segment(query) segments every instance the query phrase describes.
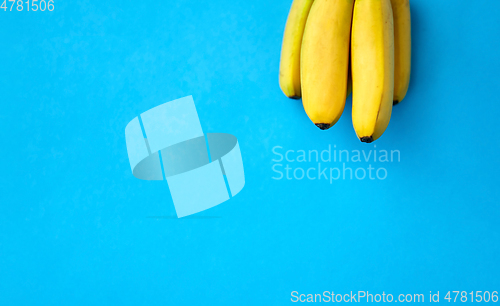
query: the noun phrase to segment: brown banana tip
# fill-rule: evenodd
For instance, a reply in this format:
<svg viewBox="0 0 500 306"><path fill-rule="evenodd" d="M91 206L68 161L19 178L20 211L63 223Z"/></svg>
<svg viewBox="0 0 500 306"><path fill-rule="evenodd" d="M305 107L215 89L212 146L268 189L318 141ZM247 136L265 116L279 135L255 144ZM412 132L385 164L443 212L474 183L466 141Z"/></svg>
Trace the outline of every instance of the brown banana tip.
<svg viewBox="0 0 500 306"><path fill-rule="evenodd" d="M371 136L365 136L360 138L361 142L370 143L374 141L373 137Z"/></svg>
<svg viewBox="0 0 500 306"><path fill-rule="evenodd" d="M330 128L331 126L331 124L321 123L317 123L319 124L315 124L316 126L322 130L326 130Z"/></svg>
<svg viewBox="0 0 500 306"><path fill-rule="evenodd" d="M396 100L393 101L393 106L399 104L400 101Z"/></svg>

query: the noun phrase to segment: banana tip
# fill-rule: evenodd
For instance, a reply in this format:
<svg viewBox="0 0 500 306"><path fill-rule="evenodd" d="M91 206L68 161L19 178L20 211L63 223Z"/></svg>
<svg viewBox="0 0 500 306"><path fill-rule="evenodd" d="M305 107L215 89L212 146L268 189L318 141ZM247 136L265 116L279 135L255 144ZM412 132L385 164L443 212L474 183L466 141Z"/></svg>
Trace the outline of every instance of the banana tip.
<svg viewBox="0 0 500 306"><path fill-rule="evenodd" d="M393 106L399 104L400 101L396 100L393 101Z"/></svg>
<svg viewBox="0 0 500 306"><path fill-rule="evenodd" d="M319 124L315 124L316 126L322 130L326 130L330 128L331 126L331 124L321 123L317 123Z"/></svg>
<svg viewBox="0 0 500 306"><path fill-rule="evenodd" d="M373 137L371 136L365 136L360 138L361 142L370 143L374 141Z"/></svg>

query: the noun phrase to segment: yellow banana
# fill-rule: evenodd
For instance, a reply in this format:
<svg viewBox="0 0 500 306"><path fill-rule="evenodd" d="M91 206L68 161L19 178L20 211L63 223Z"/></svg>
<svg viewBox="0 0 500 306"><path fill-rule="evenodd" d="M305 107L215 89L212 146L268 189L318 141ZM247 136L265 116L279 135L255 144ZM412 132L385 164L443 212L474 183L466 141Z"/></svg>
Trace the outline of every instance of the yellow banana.
<svg viewBox="0 0 500 306"><path fill-rule="evenodd" d="M352 91L352 78L351 69L349 66L348 76L348 80L347 93L346 97L349 97L351 95Z"/></svg>
<svg viewBox="0 0 500 306"><path fill-rule="evenodd" d="M328 129L338 121L344 109L348 88L348 76L351 24L354 4L354 0L315 0L310 11L303 37L301 55L301 71L302 97L304 108L311 121L322 130Z"/></svg>
<svg viewBox="0 0 500 306"><path fill-rule="evenodd" d="M357 135L361 141L369 143L377 139L383 134L389 123L393 104L394 82L394 37L393 14L390 0L355 0L352 28L352 52L353 108L353 124Z"/></svg>
<svg viewBox="0 0 500 306"><path fill-rule="evenodd" d="M294 0L291 7L286 24L282 46L281 55L279 80L280 86L284 94L289 98L298 99L301 97L300 68L300 56L302 39L305 25L311 6L314 0Z"/></svg>
<svg viewBox="0 0 500 306"><path fill-rule="evenodd" d="M394 30L395 52L395 68L394 99L393 104L395 105L402 101L406 95L409 86L411 67L411 20L409 0L391 0L394 19Z"/></svg>

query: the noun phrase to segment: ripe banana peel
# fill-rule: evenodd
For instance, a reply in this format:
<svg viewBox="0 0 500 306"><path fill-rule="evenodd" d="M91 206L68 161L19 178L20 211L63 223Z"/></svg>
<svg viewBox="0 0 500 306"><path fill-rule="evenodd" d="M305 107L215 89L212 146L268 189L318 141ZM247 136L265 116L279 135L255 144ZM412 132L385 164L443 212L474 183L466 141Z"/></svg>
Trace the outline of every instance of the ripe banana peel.
<svg viewBox="0 0 500 306"><path fill-rule="evenodd" d="M324 130L334 125L339 119L344 109L346 97L352 93L353 107L352 112L353 126L360 141L369 143L379 138L385 131L389 123L393 107L404 99L408 91L411 69L411 21L409 0L294 0L288 17L283 40L280 65L280 87L286 96L298 99L302 97L303 106L308 116L315 125Z"/></svg>
<svg viewBox="0 0 500 306"><path fill-rule="evenodd" d="M348 78L348 82L347 93L346 97L349 97L352 93L352 78L351 69L349 66Z"/></svg>
<svg viewBox="0 0 500 306"><path fill-rule="evenodd" d="M315 0L311 8L306 24L302 41L301 58L300 64L301 68L302 99L304 108L311 121L322 130L328 129L338 121L344 109L348 88L349 51L350 47L351 24L354 4L354 0Z"/></svg>
<svg viewBox="0 0 500 306"><path fill-rule="evenodd" d="M393 104L396 105L404 99L408 90L410 78L411 66L411 22L410 5L409 0L391 0L394 19L394 36L395 58L395 70L394 93Z"/></svg>
<svg viewBox="0 0 500 306"><path fill-rule="evenodd" d="M286 24L283 40L281 53L280 70L279 80L280 86L284 94L289 98L298 99L301 97L300 66L300 58L302 39L306 22L309 12L314 0L294 0L291 7Z"/></svg>
<svg viewBox="0 0 500 306"><path fill-rule="evenodd" d="M352 28L352 42L351 46L353 93L353 106L352 115L354 128L359 139L363 142L369 143L379 138L385 131L389 123L393 105L394 83L394 33L393 14L390 0L355 0Z"/></svg>

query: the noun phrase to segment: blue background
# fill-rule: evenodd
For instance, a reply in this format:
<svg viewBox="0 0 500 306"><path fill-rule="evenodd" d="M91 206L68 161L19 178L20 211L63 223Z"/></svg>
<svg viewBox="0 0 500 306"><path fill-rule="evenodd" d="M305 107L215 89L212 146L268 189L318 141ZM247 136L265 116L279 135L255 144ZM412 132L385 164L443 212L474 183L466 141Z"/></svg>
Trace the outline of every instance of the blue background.
<svg viewBox="0 0 500 306"><path fill-rule="evenodd" d="M0 186L0 305L134 304L191 305L277 305L290 303L291 292L307 293L364 291L395 294L441 292L441 301L446 290L500 290L500 229L497 128L500 109L497 99L499 80L500 1L413 1L413 74L408 98L394 109L392 121L384 136L372 145L359 143L352 128L349 100L344 115L335 127L323 133L307 119L300 102L284 98L277 83L282 34L291 1L184 1L55 1L55 12L0 12L1 165ZM188 95L194 96L204 132L226 132L239 137L246 173L246 187L234 199L189 218L177 219L166 182L141 181L132 176L127 156L123 129L133 117L159 104ZM273 146L296 150L324 150L329 144L345 150L401 150L401 162L384 164L389 176L384 180L340 180L330 185L327 181L273 180Z"/></svg>

